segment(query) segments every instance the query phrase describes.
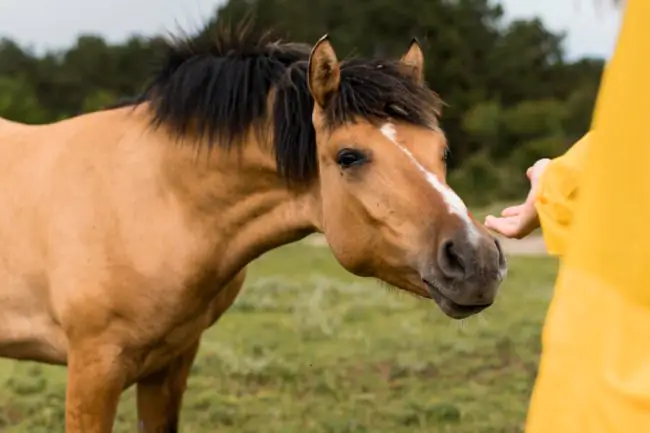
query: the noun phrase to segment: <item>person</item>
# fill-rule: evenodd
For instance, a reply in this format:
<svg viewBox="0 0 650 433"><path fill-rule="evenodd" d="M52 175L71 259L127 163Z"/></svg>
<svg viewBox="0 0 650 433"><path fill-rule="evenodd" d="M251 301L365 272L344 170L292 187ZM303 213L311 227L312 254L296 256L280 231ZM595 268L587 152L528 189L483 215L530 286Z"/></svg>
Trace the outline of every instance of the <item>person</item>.
<svg viewBox="0 0 650 433"><path fill-rule="evenodd" d="M590 131L563 155L555 159L537 161L528 171L531 187L526 200L519 205L504 209L499 216L488 216L485 222L489 228L507 237L522 238L540 226L549 253L560 256L560 267L542 332L542 353L525 423L525 433L625 433L650 432L650 229L650 91L650 0L626 0L620 33L614 54L603 75Z"/></svg>

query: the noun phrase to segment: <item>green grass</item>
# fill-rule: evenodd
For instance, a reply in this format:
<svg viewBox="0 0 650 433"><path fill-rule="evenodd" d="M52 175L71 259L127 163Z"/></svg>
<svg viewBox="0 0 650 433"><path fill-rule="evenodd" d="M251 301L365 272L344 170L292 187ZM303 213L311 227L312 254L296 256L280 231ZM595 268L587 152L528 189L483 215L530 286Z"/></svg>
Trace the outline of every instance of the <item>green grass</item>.
<svg viewBox="0 0 650 433"><path fill-rule="evenodd" d="M542 321L549 301L556 270L556 262L548 258L510 258L510 273L496 304L482 315L458 322L446 318L435 305L383 287L376 282L350 276L334 260L328 250L299 243L273 251L252 264L246 288L232 309L206 334L190 380L182 415L181 432L258 433L399 433L403 432L454 433L512 433L522 431L529 395L536 373ZM65 369L3 360L0 364L0 431L8 433L63 432ZM130 389L122 399L114 432L136 432L134 391Z"/></svg>

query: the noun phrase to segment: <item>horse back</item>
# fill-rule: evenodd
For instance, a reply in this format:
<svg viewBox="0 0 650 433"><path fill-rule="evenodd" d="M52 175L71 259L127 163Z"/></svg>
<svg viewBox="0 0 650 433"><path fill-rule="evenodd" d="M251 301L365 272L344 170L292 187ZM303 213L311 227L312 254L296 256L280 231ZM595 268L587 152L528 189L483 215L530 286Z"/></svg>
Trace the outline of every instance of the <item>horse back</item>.
<svg viewBox="0 0 650 433"><path fill-rule="evenodd" d="M1 135L6 132L13 131L17 129L27 128L29 125L22 123L14 121L13 121L3 118L0 117L0 135Z"/></svg>

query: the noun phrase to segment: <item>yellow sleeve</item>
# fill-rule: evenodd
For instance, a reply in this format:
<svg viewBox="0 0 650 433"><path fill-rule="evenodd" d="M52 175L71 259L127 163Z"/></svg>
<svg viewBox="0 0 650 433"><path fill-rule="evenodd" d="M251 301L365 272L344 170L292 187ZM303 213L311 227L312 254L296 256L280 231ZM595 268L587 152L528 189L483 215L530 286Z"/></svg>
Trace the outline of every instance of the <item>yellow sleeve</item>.
<svg viewBox="0 0 650 433"><path fill-rule="evenodd" d="M564 254L567 235L572 221L575 202L579 189L580 178L584 167L585 155L591 132L585 135L564 154L552 160L544 171L540 180L539 188L535 203L536 209L538 213L545 243L549 254L560 255Z"/></svg>

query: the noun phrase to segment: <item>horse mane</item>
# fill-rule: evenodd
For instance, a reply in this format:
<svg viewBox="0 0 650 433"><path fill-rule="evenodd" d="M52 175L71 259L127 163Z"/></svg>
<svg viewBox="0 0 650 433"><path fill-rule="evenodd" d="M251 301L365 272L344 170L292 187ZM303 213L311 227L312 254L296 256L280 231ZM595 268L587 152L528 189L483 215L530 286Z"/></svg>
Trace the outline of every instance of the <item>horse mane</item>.
<svg viewBox="0 0 650 433"><path fill-rule="evenodd" d="M153 125L165 125L178 139L194 133L210 147L217 146L225 148L241 146L250 128L264 136L272 125L274 151L279 175L288 181L308 182L318 175L318 167L314 127L312 123L313 99L308 89L307 70L311 48L308 44L286 43L272 39L269 32L257 37L247 26L232 27L220 26L213 32L204 31L197 37L173 38L167 42L165 56L140 97L118 103L114 107L149 102ZM352 58L342 62L340 90L325 110L325 122L331 129L361 118L378 121L390 118L428 127L437 125L436 113L442 103L437 95L424 85L417 84L398 60L366 59Z"/></svg>

